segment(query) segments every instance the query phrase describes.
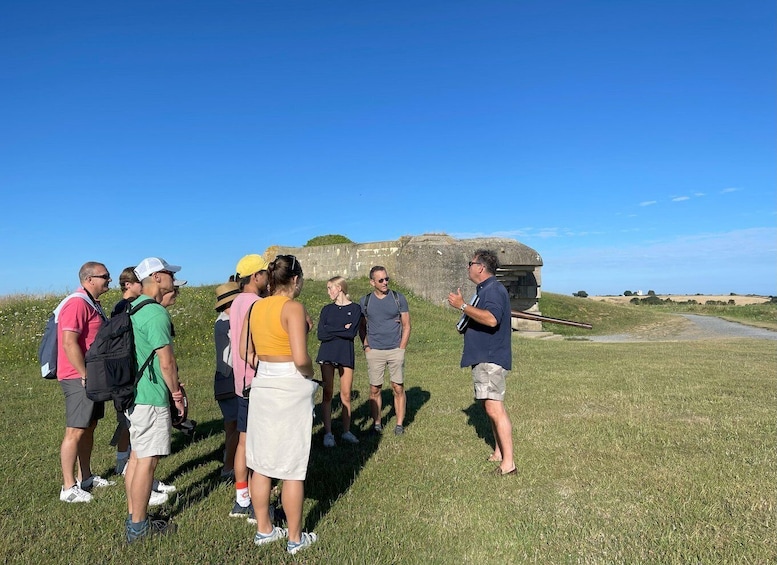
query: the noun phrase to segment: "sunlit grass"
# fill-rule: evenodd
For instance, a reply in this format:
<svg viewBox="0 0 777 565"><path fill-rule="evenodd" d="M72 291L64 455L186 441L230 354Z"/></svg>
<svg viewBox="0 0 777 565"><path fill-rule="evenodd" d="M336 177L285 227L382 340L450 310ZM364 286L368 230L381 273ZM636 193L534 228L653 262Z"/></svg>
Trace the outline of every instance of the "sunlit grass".
<svg viewBox="0 0 777 565"><path fill-rule="evenodd" d="M175 433L173 454L161 461L156 475L180 487L175 501L163 508L181 527L176 535L128 547L122 543L125 503L122 485L99 493L89 506L59 503L59 454L64 412L59 386L40 378L34 353L46 318L58 299L20 297L0 303L0 394L4 452L0 464L1 556L6 562L37 563L167 562L172 563L772 563L777 557L774 526L777 476L774 423L777 352L773 342L743 339L698 342L613 344L567 341L514 340L515 367L508 380L507 406L512 418L519 475L506 480L491 475L494 465L486 462L492 433L480 407L473 403L469 373L459 367L462 340L454 330L457 312L409 296L414 327L407 359L408 420L406 436L368 436L366 368L361 353L357 354L353 419L363 443L324 450L320 420L316 418L305 505L305 526L321 535L319 544L291 559L279 544L258 548L251 543L252 527L227 515L235 493L218 479L223 446L218 407L212 398L214 287L185 288L171 312L176 326L176 351L200 432L193 442ZM594 323L596 333L622 333L672 317L645 307L621 307L573 298L545 296L541 308L546 315ZM97 427L94 470L108 475L115 455L108 443L115 423L110 415ZM307 281L302 298L314 319L327 300L324 283ZM350 284L355 300L370 287L363 278ZM103 300L108 309L119 298L115 290ZM389 393L385 394L385 417L392 418ZM314 356L318 345L313 331L308 347ZM339 406L335 400L335 434L339 434Z"/></svg>

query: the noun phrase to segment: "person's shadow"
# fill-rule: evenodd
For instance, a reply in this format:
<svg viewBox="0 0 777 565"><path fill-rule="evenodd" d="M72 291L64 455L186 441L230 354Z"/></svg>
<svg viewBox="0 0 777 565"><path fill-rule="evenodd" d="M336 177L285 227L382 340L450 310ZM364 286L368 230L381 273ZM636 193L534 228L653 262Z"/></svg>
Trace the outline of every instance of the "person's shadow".
<svg viewBox="0 0 777 565"><path fill-rule="evenodd" d="M305 496L316 501L315 505L305 516L305 529L310 532L328 512L336 501L347 492L369 460L377 450L385 433L393 436L394 428L388 425L381 434L372 432L371 425L372 421L369 412L369 402L364 402L352 412L352 429L360 440L359 444L354 445L348 444L339 439L340 408L339 395L334 395L332 407L332 427L338 444L332 448L323 447L323 429L314 434L307 476L305 483ZM403 426L407 432L412 433L412 424L418 411L430 398L430 393L417 386L406 390L406 413ZM384 424L394 416L392 389L382 390L383 419ZM384 410L391 405L388 413ZM367 426L371 426L367 431L363 431ZM401 441L408 438L397 438Z"/></svg>
<svg viewBox="0 0 777 565"><path fill-rule="evenodd" d="M478 436L483 439L491 446L492 450L495 450L496 443L491 422L486 413L480 401L474 401L470 406L462 410L468 417L467 424L474 428Z"/></svg>

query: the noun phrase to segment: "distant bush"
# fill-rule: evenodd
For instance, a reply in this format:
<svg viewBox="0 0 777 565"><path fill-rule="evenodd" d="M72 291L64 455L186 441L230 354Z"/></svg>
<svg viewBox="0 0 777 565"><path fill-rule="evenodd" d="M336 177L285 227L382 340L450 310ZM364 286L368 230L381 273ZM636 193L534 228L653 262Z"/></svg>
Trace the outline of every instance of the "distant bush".
<svg viewBox="0 0 777 565"><path fill-rule="evenodd" d="M579 291L573 294L573 296L581 298L586 298L588 297L588 293L586 291L582 290Z"/></svg>
<svg viewBox="0 0 777 565"><path fill-rule="evenodd" d="M654 290L649 290L647 294L649 295L647 296L655 296L656 294Z"/></svg>
<svg viewBox="0 0 777 565"><path fill-rule="evenodd" d="M325 245L342 244L350 244L355 242L344 236L337 234L328 234L330 235L317 236L309 240L304 246L305 247L321 246Z"/></svg>
<svg viewBox="0 0 777 565"><path fill-rule="evenodd" d="M632 296L633 294L633 292L629 290L625 290L623 294L625 296Z"/></svg>
<svg viewBox="0 0 777 565"><path fill-rule="evenodd" d="M661 304L667 302L673 302L669 299L663 300L654 294L644 298L635 297L630 300L630 303L640 305L656 305Z"/></svg>

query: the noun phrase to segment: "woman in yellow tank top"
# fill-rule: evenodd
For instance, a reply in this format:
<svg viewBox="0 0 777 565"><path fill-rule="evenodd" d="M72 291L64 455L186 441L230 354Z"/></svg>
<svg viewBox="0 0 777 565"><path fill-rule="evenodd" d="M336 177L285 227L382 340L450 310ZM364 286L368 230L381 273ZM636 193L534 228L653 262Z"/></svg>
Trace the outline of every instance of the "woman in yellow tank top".
<svg viewBox="0 0 777 565"><path fill-rule="evenodd" d="M287 551L293 554L316 541L316 534L301 531L305 480L310 451L314 397L318 385L313 379L313 363L307 351L308 316L303 305L294 299L300 294L303 284L303 270L294 256L281 255L268 265L270 296L254 303L244 322L240 344L240 356L257 370L251 386L246 437L246 458L248 467L254 471L251 480L251 496L257 520L257 531L253 541L258 545L271 542L288 536ZM273 526L268 513L272 478L283 480L281 496L289 530Z"/></svg>

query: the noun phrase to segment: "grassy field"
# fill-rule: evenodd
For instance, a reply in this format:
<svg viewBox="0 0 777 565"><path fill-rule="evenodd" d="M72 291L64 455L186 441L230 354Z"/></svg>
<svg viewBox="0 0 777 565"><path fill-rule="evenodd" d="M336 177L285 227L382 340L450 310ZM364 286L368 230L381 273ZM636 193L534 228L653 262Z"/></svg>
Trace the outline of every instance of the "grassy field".
<svg viewBox="0 0 777 565"><path fill-rule="evenodd" d="M160 510L180 525L178 534L126 547L122 539L126 509L122 483L100 492L89 506L59 503L59 454L64 412L59 386L40 379L34 354L47 316L58 299L17 297L0 300L0 384L3 457L0 461L0 559L9 563L442 563L710 563L773 563L777 558L775 527L777 468L774 427L777 353L774 341L732 340L673 343L593 343L574 339L557 341L514 340L514 369L508 381L507 406L512 418L519 476L502 479L491 475L489 426L479 406L473 403L469 373L459 368L461 339L454 329L457 313L410 296L413 331L407 359L408 414L405 437L361 435L361 445L323 449L320 417L314 421L314 444L306 487L305 526L320 535L318 544L292 558L281 543L258 547L252 544L252 526L227 516L234 497L233 487L218 480L223 445L219 410L212 398L214 287L185 288L172 313L177 332L176 349L198 427L193 441L175 432L172 455L161 460L156 476L179 487L178 496ZM546 293L540 306L545 315L594 323L594 333L618 333L672 322L673 316L650 307L618 306ZM111 415L97 429L93 463L94 471L109 476L115 455L108 443L115 423ZM367 379L363 356L357 355L353 422L361 430L367 430ZM314 319L327 300L324 283L307 281L302 298ZM547 327L575 339L590 333L573 328ZM356 298L369 288L364 279L351 284ZM119 297L113 290L103 301L109 308ZM390 398L385 395L384 414L391 421ZM318 344L313 334L308 347L314 356Z"/></svg>

